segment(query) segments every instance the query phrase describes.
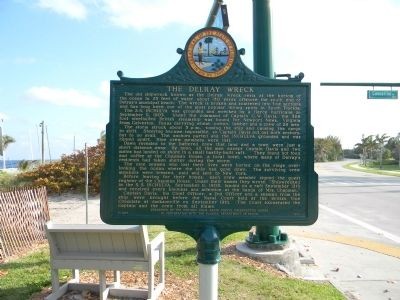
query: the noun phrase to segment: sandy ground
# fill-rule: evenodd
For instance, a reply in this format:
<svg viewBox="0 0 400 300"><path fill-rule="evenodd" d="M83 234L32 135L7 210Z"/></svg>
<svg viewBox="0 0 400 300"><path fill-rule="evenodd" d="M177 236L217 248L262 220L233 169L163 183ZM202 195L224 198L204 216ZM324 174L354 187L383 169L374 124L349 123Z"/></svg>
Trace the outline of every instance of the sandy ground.
<svg viewBox="0 0 400 300"><path fill-rule="evenodd" d="M53 196L49 196L49 200L50 220L55 223L66 224L86 224L86 201L84 195L66 194L67 195ZM103 223L100 217L100 200L98 195L94 197L89 197L87 202L88 212L88 224L99 224Z"/></svg>

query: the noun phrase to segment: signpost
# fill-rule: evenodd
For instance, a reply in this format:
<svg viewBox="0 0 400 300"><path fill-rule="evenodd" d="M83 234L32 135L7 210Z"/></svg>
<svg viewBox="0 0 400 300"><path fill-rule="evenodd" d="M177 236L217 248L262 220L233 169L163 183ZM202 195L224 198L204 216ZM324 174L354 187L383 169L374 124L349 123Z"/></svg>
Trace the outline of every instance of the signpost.
<svg viewBox="0 0 400 300"><path fill-rule="evenodd" d="M118 72L120 80L111 81L110 118L106 132L106 161L101 183L101 217L104 222L112 224L163 224L169 229L188 234L197 241L197 261L202 265L209 265L211 273L201 273L200 278L215 278L220 257L220 240L231 233L250 229L251 225L307 225L315 222L318 214L317 193L318 178L313 168L313 129L310 123L310 84L292 81L269 79L251 71L242 62L234 41L230 35L216 28L205 28L194 33L187 42L185 49L178 49L182 55L177 65L165 74L151 78L129 78ZM201 299L216 299L217 285L215 281L209 292L201 292Z"/></svg>
<svg viewBox="0 0 400 300"><path fill-rule="evenodd" d="M370 99L398 99L398 91L396 90L368 90L367 93L367 98Z"/></svg>
<svg viewBox="0 0 400 300"><path fill-rule="evenodd" d="M253 3L253 52L254 72L264 76L270 79L274 76L273 68L272 49L272 20L269 0L255 0ZM256 224L255 228L255 232L250 232L248 237L246 239L246 243L253 246L261 246L270 250L280 250L288 245L288 241L287 234L282 234L280 230L279 226L273 226Z"/></svg>

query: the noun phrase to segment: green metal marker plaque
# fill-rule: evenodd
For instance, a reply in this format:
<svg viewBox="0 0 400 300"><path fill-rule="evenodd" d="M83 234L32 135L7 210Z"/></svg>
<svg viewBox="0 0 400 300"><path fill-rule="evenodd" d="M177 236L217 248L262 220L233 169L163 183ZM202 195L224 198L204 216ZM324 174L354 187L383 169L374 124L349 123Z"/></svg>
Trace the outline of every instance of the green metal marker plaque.
<svg viewBox="0 0 400 300"><path fill-rule="evenodd" d="M102 175L101 196L101 216L104 222L112 224L164 224L169 228L188 233L195 238L202 227L213 224L223 236L238 230L248 230L251 225L304 225L314 223L317 217L317 177L313 168L313 129L310 123L310 84L283 80L269 80L252 72L241 61L234 42L228 34L219 30L211 28L196 32L188 42L180 60L174 68L161 76L145 79L126 78L119 72L120 80L111 82L110 122L107 126L106 139L106 164ZM197 52L201 42L208 38L209 43L205 43L204 53Z"/></svg>

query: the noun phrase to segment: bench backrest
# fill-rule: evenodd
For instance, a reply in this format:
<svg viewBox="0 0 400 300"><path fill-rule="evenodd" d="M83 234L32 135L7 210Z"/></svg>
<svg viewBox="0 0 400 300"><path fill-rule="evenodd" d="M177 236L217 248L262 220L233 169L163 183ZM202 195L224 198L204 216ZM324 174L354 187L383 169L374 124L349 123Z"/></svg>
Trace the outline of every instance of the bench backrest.
<svg viewBox="0 0 400 300"><path fill-rule="evenodd" d="M103 254L111 254L141 257L146 260L148 259L147 246L149 242L147 226L143 225L117 225L95 224L54 224L49 221L46 225L46 231L50 247L51 254L53 258L62 255L71 253Z"/></svg>

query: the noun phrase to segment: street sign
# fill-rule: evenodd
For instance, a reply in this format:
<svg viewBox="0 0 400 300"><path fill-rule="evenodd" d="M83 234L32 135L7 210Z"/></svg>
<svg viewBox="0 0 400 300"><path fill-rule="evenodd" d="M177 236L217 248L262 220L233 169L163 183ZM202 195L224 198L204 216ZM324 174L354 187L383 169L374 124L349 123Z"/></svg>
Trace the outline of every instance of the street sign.
<svg viewBox="0 0 400 300"><path fill-rule="evenodd" d="M233 40L225 31L214 29L205 29L196 33L189 39L180 61L173 69L161 76L135 79L124 77L120 71L120 81L111 81L110 118L106 132L106 161L101 184L101 217L104 222L112 224L162 224L173 230L184 232L197 239L203 227L209 225L215 226L222 237L237 231L247 230L254 225L308 225L316 221L318 209L317 198L318 177L314 170L313 129L310 123L310 84L292 81L268 79L251 71L242 63Z"/></svg>
<svg viewBox="0 0 400 300"><path fill-rule="evenodd" d="M370 99L398 99L398 91L396 90L368 90L367 93L367 98Z"/></svg>

